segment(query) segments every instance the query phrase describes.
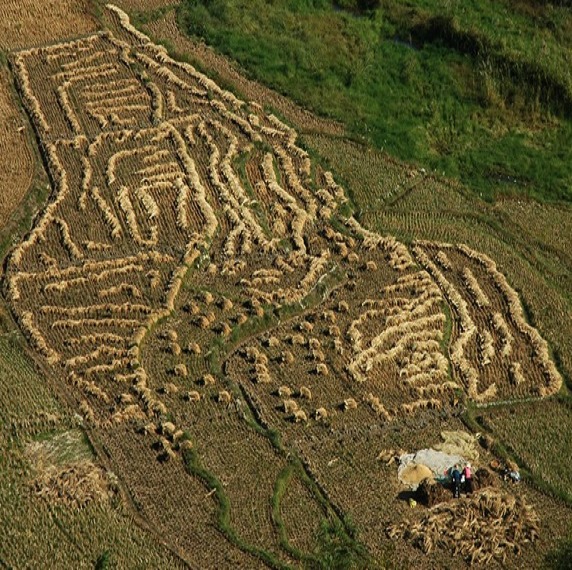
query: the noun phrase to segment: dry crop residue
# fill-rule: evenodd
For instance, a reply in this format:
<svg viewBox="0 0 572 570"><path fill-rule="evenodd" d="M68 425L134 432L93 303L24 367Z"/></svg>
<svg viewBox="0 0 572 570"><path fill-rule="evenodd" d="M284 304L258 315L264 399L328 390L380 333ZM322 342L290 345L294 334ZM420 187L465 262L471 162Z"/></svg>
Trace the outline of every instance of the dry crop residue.
<svg viewBox="0 0 572 570"><path fill-rule="evenodd" d="M518 298L491 260L463 246L423 243L410 249L393 238L368 231L348 212L347 197L331 173L314 168L308 155L297 143L297 132L253 102L245 103L188 64L178 62L134 28L121 10L110 6L116 32L102 32L73 41L19 52L12 57L20 91L34 123L55 187L54 196L25 240L12 251L7 265L6 294L31 344L55 369L82 416L105 443L115 470L124 477L139 507L191 564L205 564L205 553L191 548L199 538L205 549L220 536L215 529L217 505L233 507L225 515L238 538L221 543L220 559L249 565L267 555L289 564L293 550L285 549L269 507L279 477L293 451L331 503L348 505L353 520L372 510L379 469L375 450L367 442L371 431L397 422L449 413L459 388L479 404L513 394L547 396L559 388L561 380L537 331L524 321ZM169 520L156 497L166 489L160 477L186 485L179 459L194 447L192 485L199 495L181 487L182 509ZM318 444L334 434L343 434L343 459L331 459L332 446ZM283 443L271 445L260 427L254 429L252 414L260 424L278 429ZM359 493L351 474L358 472L351 457L358 457L367 492ZM330 487L327 471L331 468L350 475ZM444 304L451 306L451 347L445 346L448 316ZM309 544L292 529L285 532L295 545ZM318 517L324 503L308 487ZM368 534L369 548L378 552L375 533Z"/></svg>
<svg viewBox="0 0 572 570"><path fill-rule="evenodd" d="M3 0L0 6L0 49L12 50L32 45L38 45L90 33L97 29L97 23L90 15L88 0L50 0L46 2L38 0Z"/></svg>
<svg viewBox="0 0 572 570"><path fill-rule="evenodd" d="M79 431L67 431L42 441L34 441L27 444L26 453L33 467L34 476L30 483L33 492L47 501L58 503L78 508L82 508L92 502L108 501L114 494L113 484L114 476L93 462L91 451L83 439L83 434Z"/></svg>
<svg viewBox="0 0 572 570"><path fill-rule="evenodd" d="M33 174L33 161L25 131L25 118L17 110L7 74L0 67L0 172L2 172L2 191L0 195L0 226L5 225L10 215L20 202L30 187Z"/></svg>
<svg viewBox="0 0 572 570"><path fill-rule="evenodd" d="M495 490L485 490L464 501L440 504L430 509L424 517L418 522L409 521L401 525L388 529L391 538L402 537L415 543L427 554L436 548L450 548L454 554L463 558L471 564L484 565L495 559L504 563L508 552L520 552L523 544L533 541L538 537L539 527L539 518L532 508L522 500Z"/></svg>

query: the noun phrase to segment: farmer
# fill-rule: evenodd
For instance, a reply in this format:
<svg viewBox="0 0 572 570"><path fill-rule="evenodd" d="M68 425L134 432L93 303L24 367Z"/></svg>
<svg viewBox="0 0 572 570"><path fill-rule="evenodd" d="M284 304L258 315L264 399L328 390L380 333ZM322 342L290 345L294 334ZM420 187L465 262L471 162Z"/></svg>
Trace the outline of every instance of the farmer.
<svg viewBox="0 0 572 570"><path fill-rule="evenodd" d="M453 498L459 498L460 492L461 474L459 470L459 465L455 464L455 465L451 473L452 482L453 486Z"/></svg>
<svg viewBox="0 0 572 570"><path fill-rule="evenodd" d="M468 461L464 466L462 474L464 477L464 487L465 493L470 494L473 492L473 485L471 465Z"/></svg>

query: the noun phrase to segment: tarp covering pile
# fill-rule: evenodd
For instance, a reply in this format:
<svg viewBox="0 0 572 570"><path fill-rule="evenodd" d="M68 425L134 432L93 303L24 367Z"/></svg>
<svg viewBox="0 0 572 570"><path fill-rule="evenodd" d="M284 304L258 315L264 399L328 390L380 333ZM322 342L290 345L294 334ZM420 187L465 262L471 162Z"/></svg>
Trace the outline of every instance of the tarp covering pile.
<svg viewBox="0 0 572 570"><path fill-rule="evenodd" d="M415 453L405 454L399 457L398 477L400 481L415 490L421 481L426 478L432 478L437 480L441 480L446 478L451 467L457 464L462 468L466 460L463 456L450 454L430 448L428 449L423 449Z"/></svg>

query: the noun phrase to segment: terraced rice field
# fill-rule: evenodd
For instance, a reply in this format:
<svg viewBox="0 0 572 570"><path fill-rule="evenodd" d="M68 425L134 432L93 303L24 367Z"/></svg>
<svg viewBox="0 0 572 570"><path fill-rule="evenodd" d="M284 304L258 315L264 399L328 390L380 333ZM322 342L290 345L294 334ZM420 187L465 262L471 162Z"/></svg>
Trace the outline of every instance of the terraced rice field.
<svg viewBox="0 0 572 570"><path fill-rule="evenodd" d="M483 406L506 400L544 399L560 391L562 379L543 336L527 321L517 293L492 258L461 243L419 240L409 244L363 227L354 215L346 192L333 175L302 149L295 130L255 101L243 101L189 64L172 59L165 49L134 28L124 12L111 5L106 8L110 29L68 41L17 51L10 56L19 91L38 138L54 192L29 233L9 253L4 280L5 297L31 347L89 434L92 444L118 478L126 502L179 561L192 567L281 567L320 563L324 554L319 538L321 525L341 526L348 541L352 533L348 518L356 522L369 561L385 559L391 541L400 536L401 549L413 556L415 539L396 525L407 513L390 505L397 491L392 472L379 464L378 453L399 434L413 445L435 439L443 424L463 429L457 418L462 400ZM518 562L507 540L475 556L468 533L459 551L466 560ZM107 502L110 474L89 461L90 470ZM536 517L530 514L526 532L526 541L537 540ZM494 508L514 508L514 499L494 496ZM41 480L42 493L50 497L50 481ZM510 534L514 519L498 522ZM480 498L465 509L481 510Z"/></svg>

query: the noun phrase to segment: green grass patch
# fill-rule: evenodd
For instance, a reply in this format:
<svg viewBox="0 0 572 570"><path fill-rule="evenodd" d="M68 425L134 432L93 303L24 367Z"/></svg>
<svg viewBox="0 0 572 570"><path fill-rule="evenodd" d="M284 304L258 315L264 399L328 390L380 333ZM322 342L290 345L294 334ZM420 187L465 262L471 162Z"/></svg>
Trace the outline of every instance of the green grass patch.
<svg viewBox="0 0 572 570"><path fill-rule="evenodd" d="M165 17L165 15L176 7L176 3L169 6L165 6L152 10L131 12L130 17L133 25L139 28L145 25L151 24Z"/></svg>
<svg viewBox="0 0 572 570"><path fill-rule="evenodd" d="M272 568L285 569L290 568L277 559L273 554L261 549L259 549L245 542L237 535L230 522L230 512L231 506L230 501L224 490L222 483L209 471L202 466L198 453L193 449L183 451L183 458L186 470L192 475L203 480L210 489L214 490L214 494L219 505L218 524L219 528L230 541L243 551L249 553L258 558Z"/></svg>
<svg viewBox="0 0 572 570"><path fill-rule="evenodd" d="M441 341L441 349L444 354L447 354L449 346L451 340L453 321L450 307L447 303L443 301L442 305L442 309L445 315L445 322L444 326L443 337Z"/></svg>
<svg viewBox="0 0 572 570"><path fill-rule="evenodd" d="M281 513L281 503L291 480L295 475L297 470L295 465L291 463L284 468L280 473L276 481L272 498L272 516L273 522L278 531L280 544L283 549L296 559L305 561L307 566L312 563L317 564L317 559L305 554L291 545L288 539L287 532Z"/></svg>
<svg viewBox="0 0 572 570"><path fill-rule="evenodd" d="M111 556L110 551L107 550L101 554L96 561L95 566L95 570L106 570L112 567L112 560Z"/></svg>
<svg viewBox="0 0 572 570"><path fill-rule="evenodd" d="M315 569L336 569L381 568L376 562L372 560L364 546L359 542L356 529L350 521L340 519L314 482L309 476L299 461L294 461L285 467L279 475L276 482L272 499L272 516L279 533L281 546L293 557L303 562L304 568ZM281 502L293 477L299 477L304 484L308 487L320 505L324 514L317 537L317 546L313 554L306 554L293 547L288 541L287 532L280 512Z"/></svg>
<svg viewBox="0 0 572 570"><path fill-rule="evenodd" d="M330 521L324 520L318 534L318 539L319 545L316 553L319 560L319 568L326 570L369 569L382 567L372 560L363 546L358 542L355 528L346 521L343 523L338 520Z"/></svg>
<svg viewBox="0 0 572 570"><path fill-rule="evenodd" d="M449 0L424 0L413 5L390 0L369 3L322 0L295 0L268 2L261 0L183 0L177 14L182 28L238 61L248 74L317 112L344 122L352 136L363 138L403 160L410 161L463 181L482 198L493 199L498 193L524 195L547 200L572 200L572 75L569 63L572 47L572 15L569 9L521 2L518 9L508 0L453 2Z"/></svg>

